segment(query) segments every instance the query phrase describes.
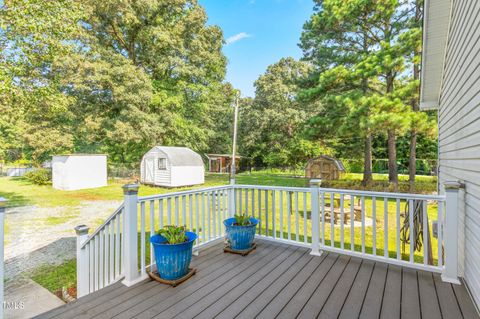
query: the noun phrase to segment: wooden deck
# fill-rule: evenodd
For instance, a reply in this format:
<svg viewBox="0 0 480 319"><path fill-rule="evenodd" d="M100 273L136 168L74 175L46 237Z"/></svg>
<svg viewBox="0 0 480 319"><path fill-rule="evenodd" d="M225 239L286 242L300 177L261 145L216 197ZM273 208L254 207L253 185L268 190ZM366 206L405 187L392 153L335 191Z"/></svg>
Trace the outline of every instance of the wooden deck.
<svg viewBox="0 0 480 319"><path fill-rule="evenodd" d="M397 318L479 318L472 302L464 286L453 285L442 282L439 275L326 252L320 257L309 256L309 250L288 245L259 240L257 250L248 256L224 254L220 243L201 252L199 257L194 257L192 263L198 270L195 276L175 288L152 281L146 281L129 288L118 283L44 314L40 318L204 318Z"/></svg>

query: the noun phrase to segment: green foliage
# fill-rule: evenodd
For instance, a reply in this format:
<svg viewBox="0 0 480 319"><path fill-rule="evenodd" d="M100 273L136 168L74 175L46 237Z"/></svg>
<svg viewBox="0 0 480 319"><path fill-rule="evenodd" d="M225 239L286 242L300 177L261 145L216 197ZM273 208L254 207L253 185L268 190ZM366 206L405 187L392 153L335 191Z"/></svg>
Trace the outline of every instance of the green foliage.
<svg viewBox="0 0 480 319"><path fill-rule="evenodd" d="M27 180L34 184L39 185L47 185L51 183L51 171L47 169L34 169L34 170L27 172L24 176Z"/></svg>
<svg viewBox="0 0 480 319"><path fill-rule="evenodd" d="M251 225L250 216L249 216L245 213L241 213L243 214L235 214L234 216L235 220L235 224L233 225L242 226L246 226Z"/></svg>
<svg viewBox="0 0 480 319"><path fill-rule="evenodd" d="M296 98L299 88L299 83L304 80L311 71L310 65L289 57L269 66L264 74L255 81L256 95L254 99L245 99L241 100L240 117L240 153L247 153L251 158L252 164L259 166L281 166L294 165L305 162L310 157L329 152L319 143L313 143L303 138L301 134L301 128L304 122L313 114L313 110L298 102Z"/></svg>
<svg viewBox="0 0 480 319"><path fill-rule="evenodd" d="M186 227L184 226L166 225L155 234L160 235L166 238L168 244L179 244L184 242L188 240L188 239L185 233L186 229Z"/></svg>
<svg viewBox="0 0 480 319"><path fill-rule="evenodd" d="M223 34L217 26L207 24L207 16L204 10L195 0L99 1L88 0L83 2L35 0L8 0L3 4L0 19L0 91L0 158L9 159L11 148L20 150L17 158L27 158L38 164L55 153L70 152L108 152L110 162L136 162L153 144L184 145L201 152L213 149L223 151L229 139L230 105L233 95L230 84L224 83L226 59L222 52Z"/></svg>

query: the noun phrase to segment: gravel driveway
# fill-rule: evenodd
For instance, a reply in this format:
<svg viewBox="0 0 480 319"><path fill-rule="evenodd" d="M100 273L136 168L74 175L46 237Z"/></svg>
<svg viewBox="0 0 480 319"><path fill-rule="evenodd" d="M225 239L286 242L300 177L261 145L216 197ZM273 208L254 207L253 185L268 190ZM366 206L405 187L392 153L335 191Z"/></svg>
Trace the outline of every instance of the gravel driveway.
<svg viewBox="0 0 480 319"><path fill-rule="evenodd" d="M75 246L76 241L74 227L80 224L85 224L95 229L102 221L112 214L115 209L120 205L122 201L83 201L79 206L71 207L46 207L29 206L9 208L6 212L6 222L8 226L8 232L5 238L5 277L7 281L7 285L17 283L28 276L31 271L44 264L50 263L59 264L66 260L74 258L76 253Z"/></svg>

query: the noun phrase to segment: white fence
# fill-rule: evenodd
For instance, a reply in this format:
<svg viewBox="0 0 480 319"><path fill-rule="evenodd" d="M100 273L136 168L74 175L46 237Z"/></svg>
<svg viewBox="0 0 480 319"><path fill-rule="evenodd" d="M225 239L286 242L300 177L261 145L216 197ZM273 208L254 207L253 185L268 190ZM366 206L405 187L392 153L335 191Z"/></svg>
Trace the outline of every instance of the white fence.
<svg viewBox="0 0 480 319"><path fill-rule="evenodd" d="M89 229L84 226L77 229L79 235L77 257L78 295L82 296L122 279L124 284L130 286L146 278L146 271L154 262L153 250L150 244L150 235L165 225L185 225L189 231L197 232L198 238L194 248L197 252L204 247L223 239L224 233L223 220L237 213L245 213L259 219L257 237L311 248L313 255L319 255L323 250L441 273L445 281L457 282L457 208L458 186L447 187L447 196L371 192L321 188L314 184L308 188L247 185L230 185L142 197L138 197L138 185L125 185L125 202L105 223L90 236L86 235Z"/></svg>

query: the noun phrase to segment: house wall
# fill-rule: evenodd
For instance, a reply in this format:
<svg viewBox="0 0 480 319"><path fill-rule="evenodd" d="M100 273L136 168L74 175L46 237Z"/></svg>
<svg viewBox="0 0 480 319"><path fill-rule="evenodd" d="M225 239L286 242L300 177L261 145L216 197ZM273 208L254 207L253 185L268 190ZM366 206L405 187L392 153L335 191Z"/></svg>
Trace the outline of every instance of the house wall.
<svg viewBox="0 0 480 319"><path fill-rule="evenodd" d="M52 186L57 189L64 190L75 190L91 188L102 187L107 185L107 159L106 155L70 155L66 156L53 156L52 165Z"/></svg>
<svg viewBox="0 0 480 319"><path fill-rule="evenodd" d="M463 276L477 304L480 305L480 40L480 1L453 1L453 5L448 38L439 108L439 154L440 164L439 169L440 191L443 191L442 186L445 181L463 181L465 185L465 190L461 192L461 200L459 210L459 253L460 275Z"/></svg>

